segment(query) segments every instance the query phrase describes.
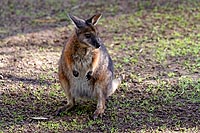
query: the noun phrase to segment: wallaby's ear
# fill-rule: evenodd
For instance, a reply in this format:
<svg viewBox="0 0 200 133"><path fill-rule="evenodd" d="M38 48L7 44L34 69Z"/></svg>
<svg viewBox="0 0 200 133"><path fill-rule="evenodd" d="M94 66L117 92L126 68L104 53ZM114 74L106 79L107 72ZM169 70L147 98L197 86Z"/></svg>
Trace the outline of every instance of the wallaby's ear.
<svg viewBox="0 0 200 133"><path fill-rule="evenodd" d="M76 28L79 28L77 29L84 27L85 25L85 21L84 20L70 14L68 14L69 17L71 21L72 21Z"/></svg>
<svg viewBox="0 0 200 133"><path fill-rule="evenodd" d="M101 17L103 15L100 13L98 14L97 14L86 20L86 23L93 24L91 25L96 25Z"/></svg>

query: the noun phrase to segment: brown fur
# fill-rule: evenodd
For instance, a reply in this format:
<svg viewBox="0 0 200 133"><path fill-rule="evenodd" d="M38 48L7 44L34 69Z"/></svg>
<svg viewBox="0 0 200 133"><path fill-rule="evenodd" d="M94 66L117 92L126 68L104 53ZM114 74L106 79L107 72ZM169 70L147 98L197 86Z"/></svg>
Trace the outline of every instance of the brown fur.
<svg viewBox="0 0 200 133"><path fill-rule="evenodd" d="M58 73L60 82L62 87L65 92L68 102L68 104L64 107L59 109L58 112L71 109L74 106L76 98L97 98L97 108L94 114L94 118L97 118L98 115L103 113L105 109L105 102L107 97L114 93L120 82L117 80L113 83L113 70L112 61L104 46L100 41L98 37L98 33L96 27L94 26L100 17L100 15L96 15L87 21L92 23L86 25L83 20L73 16L70 16L73 21L77 27L68 40L62 52L59 64L59 71ZM117 86L114 89L113 86ZM83 26L84 28L80 27Z"/></svg>

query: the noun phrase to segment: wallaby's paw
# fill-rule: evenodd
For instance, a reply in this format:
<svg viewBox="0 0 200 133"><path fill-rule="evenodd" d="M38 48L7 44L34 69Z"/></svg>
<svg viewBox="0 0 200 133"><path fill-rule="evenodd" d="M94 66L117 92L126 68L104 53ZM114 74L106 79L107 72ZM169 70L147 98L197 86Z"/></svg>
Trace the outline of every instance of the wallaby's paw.
<svg viewBox="0 0 200 133"><path fill-rule="evenodd" d="M63 111L65 111L64 107L60 107L59 110L58 108L55 114L56 116L60 116Z"/></svg>
<svg viewBox="0 0 200 133"><path fill-rule="evenodd" d="M99 117L102 117L104 115L101 113L94 113L93 118L93 120L95 120Z"/></svg>
<svg viewBox="0 0 200 133"><path fill-rule="evenodd" d="M67 105L62 107L60 107L56 112L56 116L60 116L62 112L70 110L74 105L70 104Z"/></svg>
<svg viewBox="0 0 200 133"><path fill-rule="evenodd" d="M104 112L104 109L99 109L95 110L95 111L93 115L93 118L95 121L98 117L102 117Z"/></svg>
<svg viewBox="0 0 200 133"><path fill-rule="evenodd" d="M91 79L92 75L92 71L89 71L86 75L86 79L89 80Z"/></svg>
<svg viewBox="0 0 200 133"><path fill-rule="evenodd" d="M96 120L98 118L98 114L94 114L93 116L93 120Z"/></svg>

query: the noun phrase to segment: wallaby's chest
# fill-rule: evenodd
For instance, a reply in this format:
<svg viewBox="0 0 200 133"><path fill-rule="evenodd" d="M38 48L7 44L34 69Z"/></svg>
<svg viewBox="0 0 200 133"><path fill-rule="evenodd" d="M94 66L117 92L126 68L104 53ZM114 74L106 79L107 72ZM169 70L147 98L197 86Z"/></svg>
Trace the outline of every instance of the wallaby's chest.
<svg viewBox="0 0 200 133"><path fill-rule="evenodd" d="M79 73L79 77L80 77L84 78L86 74L89 70L91 68L93 56L92 53L92 51L87 49L80 49L76 51L72 56L73 64L74 62L73 70L77 71Z"/></svg>
<svg viewBox="0 0 200 133"><path fill-rule="evenodd" d="M92 57L92 51L89 50L79 49L79 51L76 51L72 56L72 58L74 65L72 69L74 70L72 71L76 71L73 75L71 79L71 86L73 89L71 90L71 94L75 97L93 97L94 95L94 87L92 81L87 79L86 76L88 72L91 68L93 55Z"/></svg>

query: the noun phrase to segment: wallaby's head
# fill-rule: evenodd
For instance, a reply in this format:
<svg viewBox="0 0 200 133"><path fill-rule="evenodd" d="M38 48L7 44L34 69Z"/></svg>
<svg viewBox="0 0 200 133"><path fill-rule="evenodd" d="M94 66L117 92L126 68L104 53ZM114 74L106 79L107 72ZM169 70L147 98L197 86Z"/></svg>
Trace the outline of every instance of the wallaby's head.
<svg viewBox="0 0 200 133"><path fill-rule="evenodd" d="M79 42L84 45L88 47L99 48L101 46L100 42L100 38L98 36L98 32L96 27L94 26L99 22L97 21L101 18L101 14L97 14L86 20L84 20L70 14L69 13L69 17L75 26L76 34Z"/></svg>

